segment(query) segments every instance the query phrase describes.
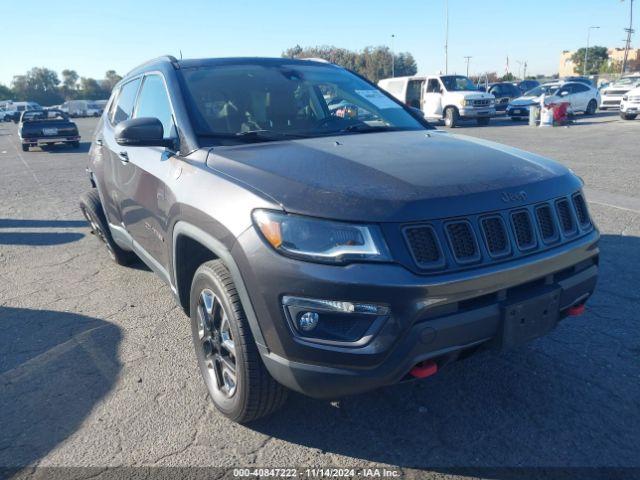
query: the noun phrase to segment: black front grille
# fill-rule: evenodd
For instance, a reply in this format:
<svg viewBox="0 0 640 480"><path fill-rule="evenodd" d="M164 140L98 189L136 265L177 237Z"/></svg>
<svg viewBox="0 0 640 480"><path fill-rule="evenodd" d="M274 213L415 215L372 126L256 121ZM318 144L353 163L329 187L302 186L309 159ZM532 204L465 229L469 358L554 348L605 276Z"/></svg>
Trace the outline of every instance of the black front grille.
<svg viewBox="0 0 640 480"><path fill-rule="evenodd" d="M556 201L556 207L562 230L565 235L570 235L576 232L575 223L573 218L568 200L564 199Z"/></svg>
<svg viewBox="0 0 640 480"><path fill-rule="evenodd" d="M488 251L493 257L506 255L510 253L510 246L508 237L503 220L498 215L493 217L483 218L481 221L482 229Z"/></svg>
<svg viewBox="0 0 640 480"><path fill-rule="evenodd" d="M515 236L518 247L522 250L530 249L535 246L536 242L532 224L528 211L524 210L519 210L521 211L514 212L511 217Z"/></svg>
<svg viewBox="0 0 640 480"><path fill-rule="evenodd" d="M432 265L438 262L442 259L442 255L434 229L429 225L420 225L422 226L409 227L405 228L404 232L412 254L416 263L422 267Z"/></svg>
<svg viewBox="0 0 640 480"><path fill-rule="evenodd" d="M585 201L583 195L578 193L579 194L574 194L572 198L575 210L577 215L578 221L582 226L589 225L590 221Z"/></svg>
<svg viewBox="0 0 640 480"><path fill-rule="evenodd" d="M413 259L413 263L419 270L440 271L446 268L452 270L468 268L472 265L484 265L528 255L553 248L559 244L571 241L581 234L585 234L593 229L586 202L582 193L578 191L572 195L553 199L533 205L524 206L485 214L480 213L453 219L435 219L423 224L402 225L402 232Z"/></svg>
<svg viewBox="0 0 640 480"><path fill-rule="evenodd" d="M479 254L476 241L470 224L466 221L459 221L446 224L446 229L450 244L455 257L460 262L468 262L473 261L479 258Z"/></svg>
<svg viewBox="0 0 640 480"><path fill-rule="evenodd" d="M558 238L558 234L553 216L552 211L549 205L546 204L536 207L536 216L542 239L546 242L552 242Z"/></svg>

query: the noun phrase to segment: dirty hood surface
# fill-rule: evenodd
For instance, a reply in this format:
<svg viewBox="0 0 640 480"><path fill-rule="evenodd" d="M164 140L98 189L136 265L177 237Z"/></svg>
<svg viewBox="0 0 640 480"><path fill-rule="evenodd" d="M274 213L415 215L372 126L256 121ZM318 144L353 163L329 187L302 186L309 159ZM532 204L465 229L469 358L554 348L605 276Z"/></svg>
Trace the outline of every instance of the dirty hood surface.
<svg viewBox="0 0 640 480"><path fill-rule="evenodd" d="M566 168L555 162L517 149L478 139L432 130L359 134L210 148L207 160L208 166L269 197L288 212L352 221L395 222L415 221L493 211L541 201L570 193L580 188L582 182Z"/></svg>

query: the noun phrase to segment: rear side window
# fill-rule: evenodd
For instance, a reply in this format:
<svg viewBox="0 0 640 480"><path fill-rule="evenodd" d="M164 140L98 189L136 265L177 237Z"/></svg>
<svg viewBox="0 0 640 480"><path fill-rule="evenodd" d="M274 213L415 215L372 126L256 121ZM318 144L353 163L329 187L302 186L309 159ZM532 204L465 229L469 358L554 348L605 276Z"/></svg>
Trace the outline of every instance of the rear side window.
<svg viewBox="0 0 640 480"><path fill-rule="evenodd" d="M439 81L436 79L429 79L427 87L427 93L440 93L441 90L440 87Z"/></svg>
<svg viewBox="0 0 640 480"><path fill-rule="evenodd" d="M111 122L115 125L130 118L131 118L136 95L140 82L139 78L122 85L116 104L116 109Z"/></svg>
<svg viewBox="0 0 640 480"><path fill-rule="evenodd" d="M170 138L173 134L173 120L172 111L163 79L159 75L153 74L145 77L138 99L135 115L136 118L145 117L157 118L163 124L164 138Z"/></svg>

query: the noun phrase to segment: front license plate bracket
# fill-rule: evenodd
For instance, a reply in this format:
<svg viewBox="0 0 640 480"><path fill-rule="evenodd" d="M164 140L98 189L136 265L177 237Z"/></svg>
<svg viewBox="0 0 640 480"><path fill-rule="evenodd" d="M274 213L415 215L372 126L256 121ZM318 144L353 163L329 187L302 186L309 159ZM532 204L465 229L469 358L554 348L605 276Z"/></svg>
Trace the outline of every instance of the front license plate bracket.
<svg viewBox="0 0 640 480"><path fill-rule="evenodd" d="M506 304L503 309L502 347L507 348L515 348L547 333L553 329L558 322L559 316L560 288L555 288L531 298Z"/></svg>

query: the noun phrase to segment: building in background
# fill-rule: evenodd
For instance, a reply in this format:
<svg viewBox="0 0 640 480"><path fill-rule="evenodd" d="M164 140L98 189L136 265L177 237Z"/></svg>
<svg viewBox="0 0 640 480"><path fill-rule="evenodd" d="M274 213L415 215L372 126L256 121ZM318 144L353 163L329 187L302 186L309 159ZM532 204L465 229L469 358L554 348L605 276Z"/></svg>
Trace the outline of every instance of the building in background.
<svg viewBox="0 0 640 480"><path fill-rule="evenodd" d="M582 75L582 72L577 70L572 58L575 51L569 51L565 50L560 54L559 71L559 76L562 77L578 75ZM640 71L640 49L630 49L627 62L627 72ZM608 48L609 62L614 63L621 64L624 59L624 48Z"/></svg>

